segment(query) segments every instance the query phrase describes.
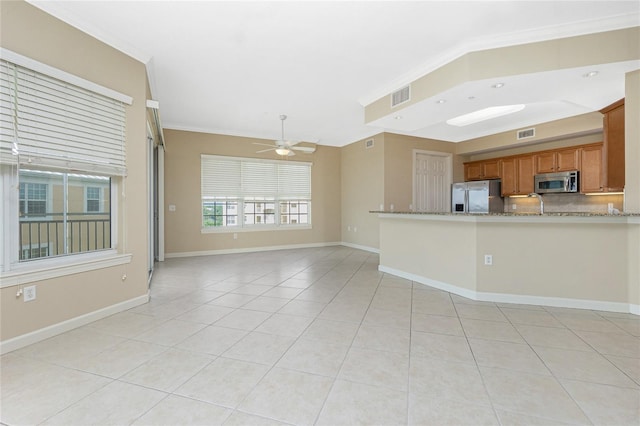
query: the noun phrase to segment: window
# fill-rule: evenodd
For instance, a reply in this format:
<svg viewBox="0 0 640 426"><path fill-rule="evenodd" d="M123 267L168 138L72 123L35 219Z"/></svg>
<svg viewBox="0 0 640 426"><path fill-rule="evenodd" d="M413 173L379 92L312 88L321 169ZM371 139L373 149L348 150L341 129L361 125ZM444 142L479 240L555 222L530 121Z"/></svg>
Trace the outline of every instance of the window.
<svg viewBox="0 0 640 426"><path fill-rule="evenodd" d="M114 248L115 233L112 217L114 182L126 173L125 140L125 102L131 103L127 97L3 49L6 57L17 62L0 60L0 185L4 205L0 233L0 266L2 271L11 271L19 262L32 261L59 256L92 252ZM27 65L57 75L59 79L22 65Z"/></svg>
<svg viewBox="0 0 640 426"><path fill-rule="evenodd" d="M46 216L48 185L41 183L37 183L21 182L19 186L19 199L20 217L27 219Z"/></svg>
<svg viewBox="0 0 640 426"><path fill-rule="evenodd" d="M35 246L30 247L29 245L23 246L21 255L21 259L27 260L32 259L41 258L49 256L49 252L50 252L48 244L41 246Z"/></svg>
<svg viewBox="0 0 640 426"><path fill-rule="evenodd" d="M276 229L280 227L311 227L311 163L275 160L268 160L207 155L202 154L201 159L202 230L261 229ZM241 221L236 220L241 211Z"/></svg>
<svg viewBox="0 0 640 426"><path fill-rule="evenodd" d="M261 224L274 225L276 222L275 201L269 199L260 201L253 199L246 199L243 204L244 206L244 224L247 225Z"/></svg>
<svg viewBox="0 0 640 426"><path fill-rule="evenodd" d="M303 200L298 200L294 201L286 201L280 202L280 214L282 223L286 223L294 225L297 224L307 224L309 220L309 203Z"/></svg>
<svg viewBox="0 0 640 426"><path fill-rule="evenodd" d="M22 247L19 258L20 261L46 257L100 250L111 248L111 225L109 200L87 199L86 194L90 193L99 198L103 191L110 194L110 178L106 176L95 176L39 170L22 169L18 171L20 191L19 240ZM86 213L90 201L97 201L95 211Z"/></svg>
<svg viewBox="0 0 640 426"><path fill-rule="evenodd" d="M100 212L101 202L101 188L97 187L86 187L86 212L91 213Z"/></svg>
<svg viewBox="0 0 640 426"><path fill-rule="evenodd" d="M238 201L213 200L215 201L203 201L203 227L220 227L233 226L237 225L238 205Z"/></svg>

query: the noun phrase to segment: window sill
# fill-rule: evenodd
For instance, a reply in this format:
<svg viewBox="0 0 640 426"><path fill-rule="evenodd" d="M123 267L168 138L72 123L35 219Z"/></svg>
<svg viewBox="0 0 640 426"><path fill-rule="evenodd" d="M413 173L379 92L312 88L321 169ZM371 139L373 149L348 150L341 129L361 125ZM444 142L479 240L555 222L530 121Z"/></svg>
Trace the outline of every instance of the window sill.
<svg viewBox="0 0 640 426"><path fill-rule="evenodd" d="M7 272L3 272L0 278L0 288L26 284L32 282L56 278L79 273L87 272L130 263L132 256L131 254L117 254L114 249L101 253L89 253L85 255L76 255L55 259L48 259L40 261L34 261L18 265L12 270Z"/></svg>
<svg viewBox="0 0 640 426"><path fill-rule="evenodd" d="M308 230L312 229L312 225L295 225L289 226L283 225L279 226L259 227L261 226L245 227L221 227L201 228L201 234L216 233L236 233L251 232L274 231Z"/></svg>

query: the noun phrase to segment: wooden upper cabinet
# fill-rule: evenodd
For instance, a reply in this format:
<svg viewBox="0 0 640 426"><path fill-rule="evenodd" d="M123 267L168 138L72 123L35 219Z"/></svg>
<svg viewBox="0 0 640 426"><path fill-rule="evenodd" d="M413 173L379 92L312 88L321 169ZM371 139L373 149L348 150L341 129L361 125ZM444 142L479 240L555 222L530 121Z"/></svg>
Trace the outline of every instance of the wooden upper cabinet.
<svg viewBox="0 0 640 426"><path fill-rule="evenodd" d="M556 157L554 152L542 152L535 155L535 173L548 173L555 172L556 162Z"/></svg>
<svg viewBox="0 0 640 426"><path fill-rule="evenodd" d="M503 196L518 195L517 178L517 162L515 156L510 158L504 158L501 163L501 195Z"/></svg>
<svg viewBox="0 0 640 426"><path fill-rule="evenodd" d="M518 195L525 195L534 192L534 155L528 155L524 156L517 157L517 166L518 188Z"/></svg>
<svg viewBox="0 0 640 426"><path fill-rule="evenodd" d="M580 148L571 147L571 148L540 152L535 155L535 173L547 173L579 170L580 166Z"/></svg>
<svg viewBox="0 0 640 426"><path fill-rule="evenodd" d="M500 159L494 159L492 160L487 160L483 162L483 167L484 179L495 179L500 178Z"/></svg>
<svg viewBox="0 0 640 426"><path fill-rule="evenodd" d="M581 150L580 193L589 193L604 192L605 190L603 168L603 143L584 146Z"/></svg>
<svg viewBox="0 0 640 426"><path fill-rule="evenodd" d="M534 155L525 155L521 156L503 158L501 164L501 190L502 196L521 195L525 195L533 192L534 186Z"/></svg>
<svg viewBox="0 0 640 426"><path fill-rule="evenodd" d="M493 159L489 160L486 160L464 163L465 181L480 180L500 178L500 159Z"/></svg>
<svg viewBox="0 0 640 426"><path fill-rule="evenodd" d="M624 99L621 100L599 111L603 114L603 164L604 184L607 191L622 191L625 184L625 106Z"/></svg>
<svg viewBox="0 0 640 426"><path fill-rule="evenodd" d="M568 148L566 149L561 149L556 151L556 172L569 171L574 171L580 169L580 148Z"/></svg>
<svg viewBox="0 0 640 426"><path fill-rule="evenodd" d="M464 166L465 181L475 180L479 180L483 179L483 168L481 162L474 162L472 163L465 163Z"/></svg>

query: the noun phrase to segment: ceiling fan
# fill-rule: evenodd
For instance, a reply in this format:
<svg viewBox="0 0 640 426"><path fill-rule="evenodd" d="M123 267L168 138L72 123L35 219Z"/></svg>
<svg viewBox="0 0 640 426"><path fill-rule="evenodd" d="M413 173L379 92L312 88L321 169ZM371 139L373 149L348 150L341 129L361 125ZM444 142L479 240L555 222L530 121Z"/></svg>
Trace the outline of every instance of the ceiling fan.
<svg viewBox="0 0 640 426"><path fill-rule="evenodd" d="M255 142L253 143L257 145L267 146L271 148L258 151L255 153L262 153L274 150L278 155L285 156L291 156L296 155L294 151L298 151L309 154L314 153L316 149L315 147L297 146L300 141L293 141L284 139L284 122L288 116L284 115L280 115L281 124L282 132L282 136L280 140L275 140L273 145L266 144Z"/></svg>

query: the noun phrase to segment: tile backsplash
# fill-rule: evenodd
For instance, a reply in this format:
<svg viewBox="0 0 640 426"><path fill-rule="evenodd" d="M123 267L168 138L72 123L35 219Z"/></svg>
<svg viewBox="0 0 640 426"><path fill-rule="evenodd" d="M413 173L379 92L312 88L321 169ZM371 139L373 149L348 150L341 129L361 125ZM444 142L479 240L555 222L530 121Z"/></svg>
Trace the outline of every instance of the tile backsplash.
<svg viewBox="0 0 640 426"><path fill-rule="evenodd" d="M591 213L608 213L608 203L612 203L614 208L622 212L623 208L623 195L619 194L615 195L599 195L591 196L580 194L543 194L544 208L545 212L552 213L568 212ZM535 197L529 198L509 197L505 197L504 202L504 211L510 213L538 213L540 206L539 200Z"/></svg>

